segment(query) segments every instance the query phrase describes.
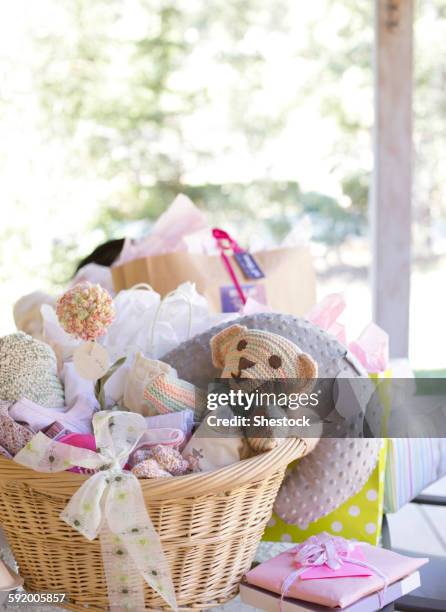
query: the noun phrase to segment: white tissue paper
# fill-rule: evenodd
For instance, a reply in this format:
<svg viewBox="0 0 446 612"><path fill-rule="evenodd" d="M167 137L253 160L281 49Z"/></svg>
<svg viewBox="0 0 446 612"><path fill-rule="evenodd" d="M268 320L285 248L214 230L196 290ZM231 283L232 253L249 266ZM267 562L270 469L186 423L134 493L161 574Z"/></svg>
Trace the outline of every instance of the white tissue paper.
<svg viewBox="0 0 446 612"><path fill-rule="evenodd" d="M218 314L210 312L207 301L204 297L198 294L193 283L182 283L174 292L168 294L162 301L159 294L152 290L140 289L132 289L119 292L114 301L117 317L100 343L107 348L112 362L123 356L133 356L140 351L147 357L158 359L184 341L222 322L234 319L237 315L233 313Z"/></svg>
<svg viewBox="0 0 446 612"><path fill-rule="evenodd" d="M186 282L180 285L175 291L161 299L160 295L151 289L139 288L120 291L114 299L116 317L104 337L97 341L108 350L111 364L124 356L128 359L109 379L105 386L107 404L119 404L122 397L126 375L136 353L141 352L148 358L158 359L188 339L226 321L231 321L239 316L235 313L214 313L209 310L207 300L197 292L193 283ZM46 341L51 344L62 361L71 361L74 349L82 342L73 338L63 330L57 318L54 308L45 304L42 308Z"/></svg>
<svg viewBox="0 0 446 612"><path fill-rule="evenodd" d="M238 316L234 313L216 314L209 311L207 300L196 291L194 283L184 283L162 300L159 294L151 290L135 289L121 291L114 300L117 316L102 342L109 353L112 362L126 354L127 360L110 378L105 385L105 398L107 406L122 405L126 377L137 352L141 352L147 357L158 359L184 341L222 322L232 320Z"/></svg>

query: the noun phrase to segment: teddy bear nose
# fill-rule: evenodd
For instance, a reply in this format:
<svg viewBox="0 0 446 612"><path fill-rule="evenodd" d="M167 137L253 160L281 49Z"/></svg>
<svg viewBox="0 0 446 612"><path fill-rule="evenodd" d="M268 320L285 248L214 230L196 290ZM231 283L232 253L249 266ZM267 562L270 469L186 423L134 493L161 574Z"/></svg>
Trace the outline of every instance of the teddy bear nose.
<svg viewBox="0 0 446 612"><path fill-rule="evenodd" d="M240 371L248 369L256 365L255 363L244 357L241 357L239 361L239 369Z"/></svg>

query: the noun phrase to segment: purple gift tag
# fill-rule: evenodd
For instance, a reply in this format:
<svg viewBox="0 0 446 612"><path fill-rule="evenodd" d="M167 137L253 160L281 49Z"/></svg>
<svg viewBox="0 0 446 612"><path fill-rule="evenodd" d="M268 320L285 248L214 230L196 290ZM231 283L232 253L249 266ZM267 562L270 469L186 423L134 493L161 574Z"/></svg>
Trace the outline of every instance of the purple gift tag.
<svg viewBox="0 0 446 612"><path fill-rule="evenodd" d="M234 286L222 286L220 290L221 308L222 312L238 312L243 305L237 290ZM266 287L262 284L245 284L240 286L247 298L250 297L263 304L267 304L266 295Z"/></svg>
<svg viewBox="0 0 446 612"><path fill-rule="evenodd" d="M246 278L251 279L258 279L266 277L263 272L258 265L254 258L249 252L245 251L241 251L237 252L234 252L234 256L238 264Z"/></svg>

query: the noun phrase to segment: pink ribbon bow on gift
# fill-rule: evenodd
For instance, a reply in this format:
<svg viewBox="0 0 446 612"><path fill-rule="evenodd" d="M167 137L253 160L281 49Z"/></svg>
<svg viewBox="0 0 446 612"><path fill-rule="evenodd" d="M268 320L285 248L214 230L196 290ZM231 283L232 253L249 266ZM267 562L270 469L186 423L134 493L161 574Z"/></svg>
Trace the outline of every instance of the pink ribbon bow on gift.
<svg viewBox="0 0 446 612"><path fill-rule="evenodd" d="M294 560L299 568L292 572L283 580L281 591L280 610L282 610L283 600L287 595L289 589L296 579L311 568L325 565L334 571L338 570L346 563L348 563L369 569L378 576L383 579L384 583L383 589L378 594L382 608L382 598L388 583L388 578L375 566L366 561L362 561L351 556L357 544L344 538L323 532L323 533L310 537L307 541L290 550L290 553L295 554Z"/></svg>
<svg viewBox="0 0 446 612"><path fill-rule="evenodd" d="M242 253L243 251L236 241L225 231L215 227L212 231L213 236L216 241L220 251L220 255L243 305L246 303L247 299L239 282L226 251L229 251L233 253Z"/></svg>

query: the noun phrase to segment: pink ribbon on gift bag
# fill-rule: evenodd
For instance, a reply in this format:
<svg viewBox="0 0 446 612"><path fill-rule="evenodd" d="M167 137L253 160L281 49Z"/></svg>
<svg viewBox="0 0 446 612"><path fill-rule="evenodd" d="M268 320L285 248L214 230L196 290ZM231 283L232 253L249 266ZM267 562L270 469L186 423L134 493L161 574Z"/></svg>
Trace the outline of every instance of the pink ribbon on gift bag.
<svg viewBox="0 0 446 612"><path fill-rule="evenodd" d="M335 572L347 563L368 569L384 580L384 584L383 589L378 592L381 608L383 604L383 595L388 585L388 577L383 573L374 565L366 561L362 561L351 556L357 545L356 543L338 536L332 536L324 531L322 533L311 537L303 543L298 545L288 552L295 554L294 559L298 567L295 571L291 572L284 580L281 588L280 611L283 609L283 601L286 596L289 589L296 579L297 579L311 568L317 567L325 565Z"/></svg>
<svg viewBox="0 0 446 612"><path fill-rule="evenodd" d="M220 251L220 255L240 298L243 305L246 303L247 299L238 280L233 267L226 252L227 251L232 251L232 253L242 253L243 251L236 241L225 231L215 227L212 231L213 236L216 241Z"/></svg>

